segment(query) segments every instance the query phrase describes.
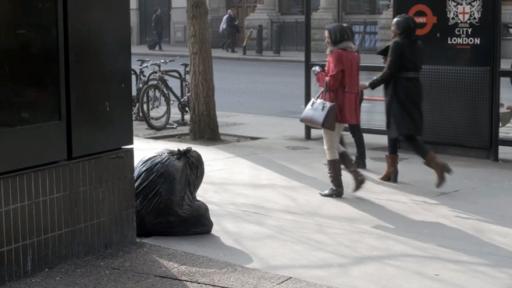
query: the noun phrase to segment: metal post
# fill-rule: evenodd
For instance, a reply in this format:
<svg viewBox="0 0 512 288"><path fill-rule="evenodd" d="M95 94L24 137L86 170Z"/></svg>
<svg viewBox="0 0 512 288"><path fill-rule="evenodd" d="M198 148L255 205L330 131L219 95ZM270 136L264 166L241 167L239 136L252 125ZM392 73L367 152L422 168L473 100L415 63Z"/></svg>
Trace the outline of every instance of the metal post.
<svg viewBox="0 0 512 288"><path fill-rule="evenodd" d="M263 53L263 27L262 25L258 25L257 31L256 44L256 54L258 55L262 55Z"/></svg>
<svg viewBox="0 0 512 288"><path fill-rule="evenodd" d="M305 68L304 74L305 78L305 108L311 99L311 65L311 0L304 0L305 29ZM310 140L311 138L311 128L305 125L305 139Z"/></svg>
<svg viewBox="0 0 512 288"><path fill-rule="evenodd" d="M338 23L342 23L343 22L342 19L342 9L341 4L342 6L341 0L338 0L337 3L337 21Z"/></svg>
<svg viewBox="0 0 512 288"><path fill-rule="evenodd" d="M273 50L273 54L278 55L280 55L281 49L281 34L280 36L281 25L279 22L275 22L272 28L272 38Z"/></svg>
<svg viewBox="0 0 512 288"><path fill-rule="evenodd" d="M500 76L501 60L501 37L502 33L501 14L501 0L496 0L494 5L496 5L494 8L494 25L497 31L493 34L494 54L492 66L492 89L491 93L492 97L492 122L491 133L492 137L491 142L491 146L489 158L493 161L499 161L499 136L500 138L499 129L500 121L499 117L500 101L500 88L501 80Z"/></svg>

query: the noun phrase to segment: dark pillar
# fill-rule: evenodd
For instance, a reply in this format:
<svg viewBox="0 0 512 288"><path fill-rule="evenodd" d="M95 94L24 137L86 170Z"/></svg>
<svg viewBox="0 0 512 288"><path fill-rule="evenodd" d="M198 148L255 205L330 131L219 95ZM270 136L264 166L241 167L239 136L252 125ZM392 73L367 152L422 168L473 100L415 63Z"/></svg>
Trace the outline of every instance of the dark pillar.
<svg viewBox="0 0 512 288"><path fill-rule="evenodd" d="M257 31L256 44L256 54L261 55L263 54L263 27L262 25L258 25Z"/></svg>
<svg viewBox="0 0 512 288"><path fill-rule="evenodd" d="M305 76L305 108L311 99L311 76L310 72L311 66L311 0L304 0L305 22L305 68L304 74ZM305 125L305 139L310 140L311 138L311 128Z"/></svg>
<svg viewBox="0 0 512 288"><path fill-rule="evenodd" d="M273 53L276 55L280 55L281 47L281 24L276 22L273 26L272 29L272 35Z"/></svg>

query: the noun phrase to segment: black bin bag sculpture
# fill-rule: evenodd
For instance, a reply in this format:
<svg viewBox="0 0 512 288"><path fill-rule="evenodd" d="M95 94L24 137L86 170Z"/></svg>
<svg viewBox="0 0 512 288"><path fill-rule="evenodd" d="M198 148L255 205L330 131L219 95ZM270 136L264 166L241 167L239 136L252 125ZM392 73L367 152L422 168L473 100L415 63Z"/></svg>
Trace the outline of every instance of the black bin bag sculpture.
<svg viewBox="0 0 512 288"><path fill-rule="evenodd" d="M196 198L196 194L202 182L204 175L204 165L201 155L196 151L189 148L183 150L164 150L153 156L138 163L135 169L136 208L137 236L141 237L158 236L171 236L205 234L212 232L213 225L207 205Z"/></svg>

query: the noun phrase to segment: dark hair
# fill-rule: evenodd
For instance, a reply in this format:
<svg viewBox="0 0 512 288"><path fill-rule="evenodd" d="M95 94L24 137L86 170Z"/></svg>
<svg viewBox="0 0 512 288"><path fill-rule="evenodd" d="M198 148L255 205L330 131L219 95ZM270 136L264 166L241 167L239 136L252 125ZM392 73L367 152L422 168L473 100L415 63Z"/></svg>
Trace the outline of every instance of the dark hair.
<svg viewBox="0 0 512 288"><path fill-rule="evenodd" d="M417 24L413 17L410 16L405 14L401 14L394 18L393 21L395 24L398 31L399 36L405 38L410 39L414 39L416 36Z"/></svg>
<svg viewBox="0 0 512 288"><path fill-rule="evenodd" d="M328 31L329 36L331 44L334 46L338 45L346 41L352 41L353 43L354 34L352 30L349 25L345 24L335 23L327 26L326 27L326 31Z"/></svg>
<svg viewBox="0 0 512 288"><path fill-rule="evenodd" d="M349 42L350 41L354 42L355 35L353 30L351 26L350 25L346 23L342 23L342 24L348 32L350 36Z"/></svg>

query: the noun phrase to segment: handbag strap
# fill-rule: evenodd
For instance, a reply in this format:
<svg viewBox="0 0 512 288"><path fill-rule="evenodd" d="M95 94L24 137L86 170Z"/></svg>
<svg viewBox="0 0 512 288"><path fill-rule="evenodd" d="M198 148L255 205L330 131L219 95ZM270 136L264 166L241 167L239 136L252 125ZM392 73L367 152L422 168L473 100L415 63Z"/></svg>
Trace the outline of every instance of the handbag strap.
<svg viewBox="0 0 512 288"><path fill-rule="evenodd" d="M316 97L313 99L318 100L322 95L323 93L324 95L325 88L322 88L318 93Z"/></svg>

